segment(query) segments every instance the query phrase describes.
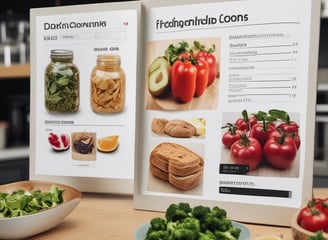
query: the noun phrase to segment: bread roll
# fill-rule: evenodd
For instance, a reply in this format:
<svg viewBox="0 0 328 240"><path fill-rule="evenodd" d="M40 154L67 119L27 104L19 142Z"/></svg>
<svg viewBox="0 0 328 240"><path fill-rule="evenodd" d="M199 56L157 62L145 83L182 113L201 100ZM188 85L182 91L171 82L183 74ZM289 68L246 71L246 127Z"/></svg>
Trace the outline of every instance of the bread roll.
<svg viewBox="0 0 328 240"><path fill-rule="evenodd" d="M174 119L176 120L171 120L165 125L164 132L169 135L173 137L182 138L189 138L195 135L196 133L196 128L190 123L186 121L182 120Z"/></svg>

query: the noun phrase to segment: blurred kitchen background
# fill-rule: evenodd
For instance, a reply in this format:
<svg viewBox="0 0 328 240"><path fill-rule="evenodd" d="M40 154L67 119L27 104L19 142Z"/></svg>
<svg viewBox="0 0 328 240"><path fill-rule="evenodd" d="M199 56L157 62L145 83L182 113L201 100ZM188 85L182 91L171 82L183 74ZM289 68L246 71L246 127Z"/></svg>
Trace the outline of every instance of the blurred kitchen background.
<svg viewBox="0 0 328 240"><path fill-rule="evenodd" d="M0 184L8 183L14 181L25 180L29 178L29 115L30 73L29 58L30 54L29 47L30 42L29 33L29 8L47 7L104 2L115 2L113 1L71 0L31 0L27 1L11 0L5 4L9 7L0 9ZM320 34L318 72L317 117L316 115L314 165L314 187L328 187L328 0L322 0L322 8Z"/></svg>

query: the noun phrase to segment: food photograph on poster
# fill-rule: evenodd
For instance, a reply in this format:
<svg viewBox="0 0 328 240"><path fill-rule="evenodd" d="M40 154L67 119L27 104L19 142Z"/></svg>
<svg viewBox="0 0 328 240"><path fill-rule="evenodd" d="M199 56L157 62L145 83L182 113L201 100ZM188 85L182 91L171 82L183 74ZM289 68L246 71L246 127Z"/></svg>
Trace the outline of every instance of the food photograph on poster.
<svg viewBox="0 0 328 240"><path fill-rule="evenodd" d="M224 113L222 130L220 142L222 143L222 150L220 160L220 173L225 174L246 174L250 176L287 177L299 178L300 165L299 160L299 149L301 145L299 134L300 128L298 121L299 114L289 114L283 110L271 109L267 112L263 111L250 112L245 109L238 113Z"/></svg>
<svg viewBox="0 0 328 240"><path fill-rule="evenodd" d="M156 41L147 43L147 47L145 64L149 67L145 77L146 84L145 95L146 93L145 104L145 108L153 110L184 110L207 109L216 109L218 100L220 73L220 38L202 38L198 39L180 39ZM187 70L189 74L184 76L185 80L181 82L181 77ZM194 81L188 81L189 76Z"/></svg>

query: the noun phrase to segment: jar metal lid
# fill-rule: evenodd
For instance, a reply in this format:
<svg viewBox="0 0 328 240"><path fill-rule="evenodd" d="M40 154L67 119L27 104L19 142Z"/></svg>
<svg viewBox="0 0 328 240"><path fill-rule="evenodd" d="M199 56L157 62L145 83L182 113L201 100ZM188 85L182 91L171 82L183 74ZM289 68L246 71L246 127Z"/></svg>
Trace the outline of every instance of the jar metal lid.
<svg viewBox="0 0 328 240"><path fill-rule="evenodd" d="M58 49L53 49L52 51L51 49L50 55L51 53L51 57L60 58L72 58L73 56L73 52L72 50Z"/></svg>
<svg viewBox="0 0 328 240"><path fill-rule="evenodd" d="M121 60L119 55L109 54L101 54L97 56L97 59L98 63L109 64L116 64L120 65L121 61Z"/></svg>

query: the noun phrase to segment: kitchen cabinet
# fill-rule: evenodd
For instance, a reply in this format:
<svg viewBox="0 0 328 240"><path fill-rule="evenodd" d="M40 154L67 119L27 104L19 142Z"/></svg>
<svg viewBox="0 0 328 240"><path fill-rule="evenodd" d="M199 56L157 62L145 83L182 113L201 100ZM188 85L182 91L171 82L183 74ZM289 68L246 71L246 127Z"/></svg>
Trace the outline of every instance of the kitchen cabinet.
<svg viewBox="0 0 328 240"><path fill-rule="evenodd" d="M0 149L0 184L10 183L11 182L25 180L29 179L29 150L28 143L20 144L13 146L12 142L10 142L10 134L12 129L10 128L7 135L7 147L4 149ZM13 100L12 96L16 96L23 94L26 96L29 92L29 84L30 68L29 64L21 64L17 65L5 66L0 66L0 87L1 85L0 98L3 99L1 106L1 117L5 120L9 121L10 117L10 111L9 106L12 106L12 102L6 102L10 100L8 99ZM27 132L25 137L29 138Z"/></svg>

